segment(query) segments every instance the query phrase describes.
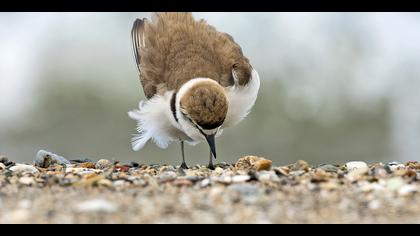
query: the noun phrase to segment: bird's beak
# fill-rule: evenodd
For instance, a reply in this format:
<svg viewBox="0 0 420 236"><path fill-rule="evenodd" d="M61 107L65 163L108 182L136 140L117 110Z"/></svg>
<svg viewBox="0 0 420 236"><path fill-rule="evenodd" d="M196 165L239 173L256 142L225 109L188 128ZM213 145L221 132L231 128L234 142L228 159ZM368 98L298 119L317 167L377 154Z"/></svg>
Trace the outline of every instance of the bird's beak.
<svg viewBox="0 0 420 236"><path fill-rule="evenodd" d="M211 134L213 135L205 135L205 137L210 147L210 149L215 159L216 159L216 154L215 139L215 134Z"/></svg>

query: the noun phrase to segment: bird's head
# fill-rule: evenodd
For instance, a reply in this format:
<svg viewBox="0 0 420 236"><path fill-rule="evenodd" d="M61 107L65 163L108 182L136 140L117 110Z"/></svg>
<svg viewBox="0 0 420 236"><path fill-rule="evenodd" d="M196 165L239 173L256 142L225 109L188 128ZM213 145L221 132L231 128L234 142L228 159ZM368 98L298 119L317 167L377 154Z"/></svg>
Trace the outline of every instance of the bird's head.
<svg viewBox="0 0 420 236"><path fill-rule="evenodd" d="M175 109L178 120L178 122L185 133L193 140L205 140L207 141L214 156L216 157L214 138L221 132L220 127L223 123L226 117L228 109L228 101L223 87L214 80L203 78L196 78L183 85L179 90L176 96Z"/></svg>

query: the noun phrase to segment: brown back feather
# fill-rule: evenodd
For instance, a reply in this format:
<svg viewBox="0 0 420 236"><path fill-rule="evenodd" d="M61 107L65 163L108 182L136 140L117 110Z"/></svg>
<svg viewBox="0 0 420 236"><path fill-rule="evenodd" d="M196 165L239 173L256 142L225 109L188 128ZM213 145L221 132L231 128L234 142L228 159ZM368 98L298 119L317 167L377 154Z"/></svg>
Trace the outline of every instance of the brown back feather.
<svg viewBox="0 0 420 236"><path fill-rule="evenodd" d="M240 46L236 44L231 36L225 33L218 32L214 27L209 25L203 20L195 21L191 13L172 13L157 13L153 15L152 22L144 21L142 30L137 31L132 34L144 34L145 47L141 47L136 53L139 60L140 77L146 97L150 98L156 94L162 94L168 90L177 90L185 83L191 79L198 77L210 78L218 82L223 86L229 86L233 85L233 80L231 72L234 68L238 78L239 85L244 85L248 83L251 72L251 66L247 58L243 56Z"/></svg>

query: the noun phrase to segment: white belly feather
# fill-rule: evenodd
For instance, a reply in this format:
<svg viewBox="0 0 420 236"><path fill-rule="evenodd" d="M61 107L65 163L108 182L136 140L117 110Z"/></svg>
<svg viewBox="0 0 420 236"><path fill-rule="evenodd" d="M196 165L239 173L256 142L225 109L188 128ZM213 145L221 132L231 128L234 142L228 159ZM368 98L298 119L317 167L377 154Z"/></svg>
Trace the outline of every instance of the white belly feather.
<svg viewBox="0 0 420 236"><path fill-rule="evenodd" d="M137 132L132 139L132 149L135 151L141 150L150 139L160 148L167 148L170 142L180 140L186 140L189 144L193 145L199 142L192 140L182 131L174 119L170 107L170 100L174 91L169 91L163 96L157 95L149 100L139 102L139 108L128 112L129 117L137 122ZM255 103L260 85L259 75L254 69L251 74L252 78L246 86L234 85L225 89L229 101L229 105L227 115L221 129L233 126L237 124L248 115L251 109Z"/></svg>

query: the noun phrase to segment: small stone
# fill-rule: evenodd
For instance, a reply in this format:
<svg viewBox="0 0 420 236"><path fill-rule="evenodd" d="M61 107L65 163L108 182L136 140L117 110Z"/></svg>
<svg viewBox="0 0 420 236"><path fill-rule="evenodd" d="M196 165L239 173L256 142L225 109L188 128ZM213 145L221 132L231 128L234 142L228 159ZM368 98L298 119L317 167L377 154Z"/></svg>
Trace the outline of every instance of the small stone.
<svg viewBox="0 0 420 236"><path fill-rule="evenodd" d="M184 168L178 168L177 171L177 175L180 176L186 176L186 174L184 170L182 169Z"/></svg>
<svg viewBox="0 0 420 236"><path fill-rule="evenodd" d="M117 165L115 166L114 167L114 171L121 172L128 172L130 168L131 167L125 166L121 166Z"/></svg>
<svg viewBox="0 0 420 236"><path fill-rule="evenodd" d="M388 163L387 163L386 167L385 167L388 172L388 173L392 173L396 171L401 169L405 169L405 165L401 164L397 162L390 162Z"/></svg>
<svg viewBox="0 0 420 236"><path fill-rule="evenodd" d="M249 180L250 180L250 176L248 175L235 175L234 177L233 175L231 179L233 183L240 183L245 182Z"/></svg>
<svg viewBox="0 0 420 236"><path fill-rule="evenodd" d="M231 184L232 182L232 176L221 176L219 177L212 177L212 181L213 180L219 183L226 184Z"/></svg>
<svg viewBox="0 0 420 236"><path fill-rule="evenodd" d="M8 169L11 171L17 173L22 173L20 174L27 173L33 173L31 174L39 173L38 169L31 165L19 164L16 165Z"/></svg>
<svg viewBox="0 0 420 236"><path fill-rule="evenodd" d="M232 190L237 192L241 194L242 195L248 196L252 195L256 195L258 193L259 189L257 186L249 184L241 183L243 184L233 184L228 187L229 190Z"/></svg>
<svg viewBox="0 0 420 236"><path fill-rule="evenodd" d="M310 170L310 166L306 161L302 160L298 160L295 164L292 165L290 169L293 171L303 171L308 172Z"/></svg>
<svg viewBox="0 0 420 236"><path fill-rule="evenodd" d="M218 175L219 176L223 174L224 170L220 167L216 167L214 171L213 171L215 175Z"/></svg>
<svg viewBox="0 0 420 236"><path fill-rule="evenodd" d="M312 176L311 182L316 183L324 182L328 181L331 176L331 174L329 174L325 171L321 169L317 169L313 175Z"/></svg>
<svg viewBox="0 0 420 236"><path fill-rule="evenodd" d="M34 179L34 178L26 176L22 177L19 180L19 182L20 184L28 186L35 185L36 183Z"/></svg>
<svg viewBox="0 0 420 236"><path fill-rule="evenodd" d="M352 162L347 162L345 165L347 170L350 171L356 170L359 169L368 169L368 167L367 163L360 161L350 161Z"/></svg>
<svg viewBox="0 0 420 236"><path fill-rule="evenodd" d="M163 166L159 168L159 172L163 173L161 172L171 171L175 172L177 170L172 166L165 166L167 165Z"/></svg>
<svg viewBox="0 0 420 236"><path fill-rule="evenodd" d="M265 159L261 159L257 161L253 164L253 166L256 171L269 170L271 169L272 165L272 161L270 160Z"/></svg>
<svg viewBox="0 0 420 236"><path fill-rule="evenodd" d="M207 178L203 180L200 182L200 187L202 187L203 188L211 185L211 180Z"/></svg>
<svg viewBox="0 0 420 236"><path fill-rule="evenodd" d="M372 169L371 170L371 175L378 178L385 178L387 176L387 172L385 168L386 167L381 166L377 166Z"/></svg>
<svg viewBox="0 0 420 236"><path fill-rule="evenodd" d="M226 169L230 167L230 165L225 162L221 162L214 165L217 169L217 167L221 167L222 169Z"/></svg>
<svg viewBox="0 0 420 236"><path fill-rule="evenodd" d="M339 168L336 166L329 164L323 164L319 166L318 165L317 169L322 170L327 172L336 173L338 172Z"/></svg>
<svg viewBox="0 0 420 236"><path fill-rule="evenodd" d="M94 199L92 200L88 200L80 203L76 205L76 209L77 211L82 213L93 212L99 212L112 213L117 211L118 209L117 205L107 200L101 199Z"/></svg>
<svg viewBox="0 0 420 236"><path fill-rule="evenodd" d="M0 156L0 163L7 164L5 163L9 162L8 158L4 156Z"/></svg>
<svg viewBox="0 0 420 236"><path fill-rule="evenodd" d="M267 182L278 181L279 179L280 178L276 175L275 171L262 171L258 173L256 177L258 181L263 182Z"/></svg>
<svg viewBox="0 0 420 236"><path fill-rule="evenodd" d="M162 173L158 176L158 179L161 181L169 181L177 178L177 176L176 172L172 171L166 171Z"/></svg>
<svg viewBox="0 0 420 236"><path fill-rule="evenodd" d="M414 193L418 192L418 188L416 186L412 185L409 185L407 184L403 186L398 190L398 194L401 196L408 196Z"/></svg>
<svg viewBox="0 0 420 236"><path fill-rule="evenodd" d="M71 164L77 164L91 162L89 163L95 162L88 158L84 158L82 159L76 159L70 160Z"/></svg>
<svg viewBox="0 0 420 236"><path fill-rule="evenodd" d="M241 158L236 162L235 167L238 170L258 170L256 171L265 170L269 170L271 167L272 163L271 161L261 157L253 156L246 156Z"/></svg>
<svg viewBox="0 0 420 236"><path fill-rule="evenodd" d="M97 169L101 169L102 170L111 168L113 165L109 160L105 159L100 159L100 160L96 162L95 168Z"/></svg>
<svg viewBox="0 0 420 236"><path fill-rule="evenodd" d="M290 171L289 167L285 166L283 167L278 167L274 169L275 173L280 177L284 176L288 176L290 172Z"/></svg>
<svg viewBox="0 0 420 236"><path fill-rule="evenodd" d="M407 169L409 168L405 169L398 169L394 171L394 175L396 176L409 177L415 177L417 176L417 172L415 170L411 169Z"/></svg>
<svg viewBox="0 0 420 236"><path fill-rule="evenodd" d="M0 163L0 170L5 170L6 168L6 166L2 163Z"/></svg>
<svg viewBox="0 0 420 236"><path fill-rule="evenodd" d="M133 168L137 168L141 165L139 163L132 161L131 160L130 164Z"/></svg>
<svg viewBox="0 0 420 236"><path fill-rule="evenodd" d="M347 179L352 182L358 180L363 176L368 173L369 169L367 166L363 168L361 164L359 167L355 168L354 167L351 171L350 170L346 176Z"/></svg>
<svg viewBox="0 0 420 236"><path fill-rule="evenodd" d="M82 163L77 165L77 167L84 168L95 169L96 167L95 163L87 162L86 163Z"/></svg>
<svg viewBox="0 0 420 236"><path fill-rule="evenodd" d="M7 161L9 162L3 163L5 164L7 168L9 168L16 165L15 162L11 161Z"/></svg>
<svg viewBox="0 0 420 236"><path fill-rule="evenodd" d="M116 187L120 187L128 185L128 183L124 180L115 180L117 181L113 182L113 186Z"/></svg>
<svg viewBox="0 0 420 236"><path fill-rule="evenodd" d="M368 208L372 210L375 210L380 209L381 205L382 205L380 201L376 200L374 200L368 203Z"/></svg>
<svg viewBox="0 0 420 236"><path fill-rule="evenodd" d="M44 150L40 150L37 154L35 160L35 166L37 166L43 168L48 168L50 165L55 164L63 165L72 164L67 159L63 157L58 155Z"/></svg>
<svg viewBox="0 0 420 236"><path fill-rule="evenodd" d="M335 190L339 188L339 186L336 182L332 181L327 181L329 182L321 182L319 185L321 189L328 190L328 191Z"/></svg>
<svg viewBox="0 0 420 236"><path fill-rule="evenodd" d="M420 163L416 161L410 161L411 162L407 162L405 165L410 168L412 169L419 170L420 170Z"/></svg>
<svg viewBox="0 0 420 236"><path fill-rule="evenodd" d="M405 185L405 184L404 180L400 177L394 177L390 179L386 182L386 189L390 191L398 191L401 187Z"/></svg>
<svg viewBox="0 0 420 236"><path fill-rule="evenodd" d="M191 186L193 185L192 181L191 181L187 179L175 179L177 180L173 181L173 185L180 187L183 186Z"/></svg>
<svg viewBox="0 0 420 236"><path fill-rule="evenodd" d="M112 181L111 181L107 179L102 179L98 181L97 180L97 185L100 186L108 187L112 187L113 184Z"/></svg>

